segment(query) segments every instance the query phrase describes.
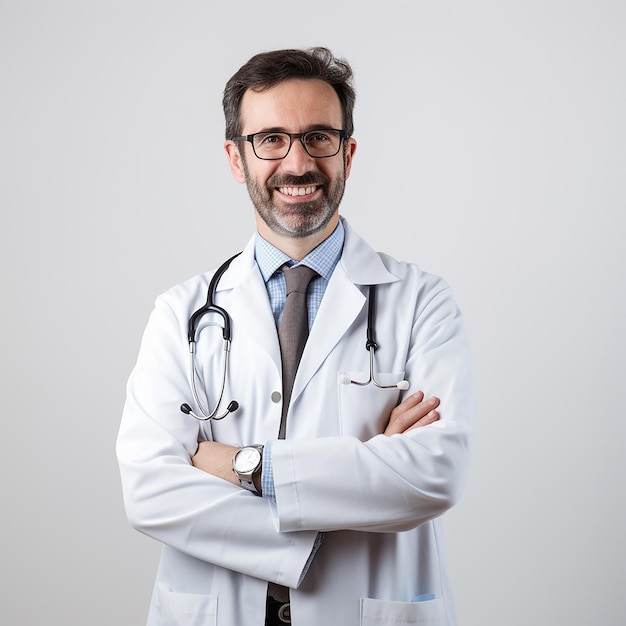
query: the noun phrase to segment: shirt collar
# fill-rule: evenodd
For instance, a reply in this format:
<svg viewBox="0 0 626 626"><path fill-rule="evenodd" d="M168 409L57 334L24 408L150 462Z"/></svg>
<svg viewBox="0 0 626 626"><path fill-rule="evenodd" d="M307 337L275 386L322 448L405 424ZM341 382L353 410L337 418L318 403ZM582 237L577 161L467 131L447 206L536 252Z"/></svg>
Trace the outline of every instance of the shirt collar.
<svg viewBox="0 0 626 626"><path fill-rule="evenodd" d="M320 276L328 280L341 256L345 233L343 224L339 221L338 225L332 233L306 256L301 262L297 263L284 253L264 239L257 232L255 240L255 258L265 282L269 280L277 270L285 264L294 265L305 265L316 271Z"/></svg>

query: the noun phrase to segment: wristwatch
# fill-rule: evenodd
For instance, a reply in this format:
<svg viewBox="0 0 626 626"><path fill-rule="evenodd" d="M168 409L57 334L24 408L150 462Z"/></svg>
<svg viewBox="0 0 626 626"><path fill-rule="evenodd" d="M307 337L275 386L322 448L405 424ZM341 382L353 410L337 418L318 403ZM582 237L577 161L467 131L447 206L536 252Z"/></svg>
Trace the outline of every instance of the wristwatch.
<svg viewBox="0 0 626 626"><path fill-rule="evenodd" d="M249 445L238 450L233 459L233 470L240 482L241 486L249 490L257 495L261 495L255 485L253 479L257 475L261 472L262 466L262 459L263 445Z"/></svg>

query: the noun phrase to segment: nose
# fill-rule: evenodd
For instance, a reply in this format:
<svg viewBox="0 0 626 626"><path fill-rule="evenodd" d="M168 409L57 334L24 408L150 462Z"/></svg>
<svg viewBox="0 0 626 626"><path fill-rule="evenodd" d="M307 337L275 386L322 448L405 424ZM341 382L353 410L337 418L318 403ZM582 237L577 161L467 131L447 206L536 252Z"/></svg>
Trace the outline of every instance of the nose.
<svg viewBox="0 0 626 626"><path fill-rule="evenodd" d="M316 160L307 153L300 138L294 138L290 149L287 155L281 162L283 169L287 172L296 175L301 175L311 170Z"/></svg>

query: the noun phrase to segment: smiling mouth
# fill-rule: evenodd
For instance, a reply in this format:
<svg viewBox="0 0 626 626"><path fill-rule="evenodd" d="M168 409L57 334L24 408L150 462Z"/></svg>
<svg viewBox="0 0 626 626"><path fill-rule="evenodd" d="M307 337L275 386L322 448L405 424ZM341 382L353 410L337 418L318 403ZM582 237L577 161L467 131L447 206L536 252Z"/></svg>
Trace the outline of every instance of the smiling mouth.
<svg viewBox="0 0 626 626"><path fill-rule="evenodd" d="M287 186L278 188L278 191L283 194L290 196L301 196L313 194L319 187L314 185L313 186L299 187L293 187Z"/></svg>

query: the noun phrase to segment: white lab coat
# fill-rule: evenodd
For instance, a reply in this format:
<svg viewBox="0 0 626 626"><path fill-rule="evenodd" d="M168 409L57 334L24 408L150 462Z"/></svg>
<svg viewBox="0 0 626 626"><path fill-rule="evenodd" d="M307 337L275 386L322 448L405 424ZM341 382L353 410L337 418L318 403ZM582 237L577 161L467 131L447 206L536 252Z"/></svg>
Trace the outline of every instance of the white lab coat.
<svg viewBox="0 0 626 626"><path fill-rule="evenodd" d="M132 373L117 445L127 515L132 526L164 544L148 620L150 626L263 626L267 580L290 587L293 626L378 626L420 623L432 626L452 626L456 623L443 558L439 516L458 500L466 472L473 405L468 347L459 310L445 281L375 252L344 222L346 233L343 254L331 278L304 351L294 384L285 439L272 444L276 504L193 467L189 462L200 439L210 439L238 446L275 440L282 410L274 392L281 391L281 363L276 329L262 277L255 263L253 239L221 279L216 303L227 309L232 319L232 345L224 404L235 398L241 407L222 421L201 423L179 410L182 402L194 403L189 384L187 330L189 315L205 302L210 274L202 274L159 296L145 332L137 363ZM389 438L381 434L393 407L407 394L418 390L441 397L440 422ZM222 341L218 327L205 327L197 346L199 385L205 406L212 407L220 384ZM366 340L367 286L377 284L376 339L376 371L380 379L392 383L407 378L410 391L339 384L340 373L366 380L369 370ZM319 531L324 531L323 542L306 570Z"/></svg>

